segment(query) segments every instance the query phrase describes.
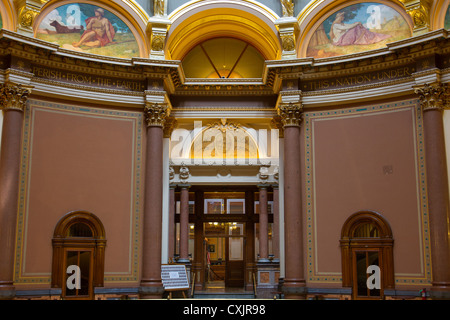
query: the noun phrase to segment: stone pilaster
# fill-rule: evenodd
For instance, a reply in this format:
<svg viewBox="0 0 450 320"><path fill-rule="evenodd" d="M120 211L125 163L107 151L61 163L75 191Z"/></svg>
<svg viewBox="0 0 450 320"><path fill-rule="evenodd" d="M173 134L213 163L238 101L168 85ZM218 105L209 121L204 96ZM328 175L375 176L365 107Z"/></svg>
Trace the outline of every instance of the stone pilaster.
<svg viewBox="0 0 450 320"><path fill-rule="evenodd" d="M293 17L283 17L279 19L275 22L278 29L279 35L281 41L282 47L281 59L297 59L297 40L299 33L299 28L297 19Z"/></svg>
<svg viewBox="0 0 450 320"><path fill-rule="evenodd" d="M152 17L148 22L147 29L150 37L151 49L149 58L154 59L162 60L166 59L165 54L165 48L167 32L171 25L171 21L165 18L161 17Z"/></svg>

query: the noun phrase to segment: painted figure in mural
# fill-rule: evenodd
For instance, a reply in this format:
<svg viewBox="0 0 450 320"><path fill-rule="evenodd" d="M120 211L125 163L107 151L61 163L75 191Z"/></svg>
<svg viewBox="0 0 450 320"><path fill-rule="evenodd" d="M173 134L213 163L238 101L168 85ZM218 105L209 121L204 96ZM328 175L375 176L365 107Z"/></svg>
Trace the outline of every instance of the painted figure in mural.
<svg viewBox="0 0 450 320"><path fill-rule="evenodd" d="M381 29L381 14L380 7L378 6L372 6L368 8L367 12L371 14L367 20L366 25L368 29Z"/></svg>
<svg viewBox="0 0 450 320"><path fill-rule="evenodd" d="M372 32L365 28L362 23L358 21L351 24L344 24L344 11L337 14L335 19L331 26L330 35L333 45L338 46L357 45L362 45L373 44L381 41L390 37L391 36L387 34L383 34Z"/></svg>
<svg viewBox="0 0 450 320"><path fill-rule="evenodd" d="M154 0L154 15L157 16L164 16L165 12L165 1L163 0Z"/></svg>
<svg viewBox="0 0 450 320"><path fill-rule="evenodd" d="M292 17L294 13L294 5L293 0L281 0L281 2L283 14L284 17L289 16L287 17Z"/></svg>
<svg viewBox="0 0 450 320"><path fill-rule="evenodd" d="M86 31L82 35L79 41L73 43L73 47L78 47L84 45L91 47L102 47L108 44L108 43L112 43L115 35L115 31L111 23L108 19L104 17L104 10L101 8L97 8L95 11L95 16L86 19Z"/></svg>

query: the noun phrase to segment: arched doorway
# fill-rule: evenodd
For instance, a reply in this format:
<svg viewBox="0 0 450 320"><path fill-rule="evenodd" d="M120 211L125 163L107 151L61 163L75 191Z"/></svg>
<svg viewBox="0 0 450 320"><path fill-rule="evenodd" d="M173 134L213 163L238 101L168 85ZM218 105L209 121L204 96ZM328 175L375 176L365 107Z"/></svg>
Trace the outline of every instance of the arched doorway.
<svg viewBox="0 0 450 320"><path fill-rule="evenodd" d="M369 211L363 211L352 214L346 221L342 229L340 242L342 257L342 275L343 287L352 287L352 299L384 299L384 289L394 289L393 248L393 238L391 229L388 223L383 216L378 213ZM368 280L372 275L373 266L378 269L373 275L379 274L379 287L371 288L368 284Z"/></svg>
<svg viewBox="0 0 450 320"><path fill-rule="evenodd" d="M52 240L53 250L52 273L52 287L62 288L62 299L94 299L94 287L102 287L104 274L104 260L106 241L104 227L99 218L90 212L80 211L75 211L67 214L60 219L55 228L54 235ZM79 273L79 282L74 278Z"/></svg>

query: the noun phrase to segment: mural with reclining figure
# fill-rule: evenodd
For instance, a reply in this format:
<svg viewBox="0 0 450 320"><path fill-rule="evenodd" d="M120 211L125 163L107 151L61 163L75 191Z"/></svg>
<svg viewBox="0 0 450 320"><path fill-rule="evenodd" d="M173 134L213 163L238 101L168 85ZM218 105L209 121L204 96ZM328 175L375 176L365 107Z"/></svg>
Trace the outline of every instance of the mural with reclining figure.
<svg viewBox="0 0 450 320"><path fill-rule="evenodd" d="M139 45L130 29L122 20L112 13L107 10L100 7L89 4L81 3L72 3L57 7L46 15L40 23L36 34L36 38L55 43L65 49L74 50L87 53L125 58L140 57Z"/></svg>
<svg viewBox="0 0 450 320"><path fill-rule="evenodd" d="M385 47L386 43L397 41L411 36L411 31L408 24L401 14L389 6L373 2L367 3L361 3L348 6L334 13L322 22L317 28L311 38L307 48L306 55L308 57L320 58L337 56L356 53Z"/></svg>

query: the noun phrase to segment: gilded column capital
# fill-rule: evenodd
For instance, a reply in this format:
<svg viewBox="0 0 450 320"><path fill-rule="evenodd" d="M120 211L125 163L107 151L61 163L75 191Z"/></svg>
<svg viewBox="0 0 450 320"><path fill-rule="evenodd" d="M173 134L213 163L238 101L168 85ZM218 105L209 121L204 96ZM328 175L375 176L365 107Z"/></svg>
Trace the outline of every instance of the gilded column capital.
<svg viewBox="0 0 450 320"><path fill-rule="evenodd" d="M32 91L28 88L26 88L19 84L17 85L10 83L0 84L0 108L4 110L15 110L24 111L29 94Z"/></svg>
<svg viewBox="0 0 450 320"><path fill-rule="evenodd" d="M164 127L164 125L170 113L170 107L165 103L146 103L145 110L144 108L145 119L148 127L151 126L159 126Z"/></svg>
<svg viewBox="0 0 450 320"><path fill-rule="evenodd" d="M273 129L277 129L279 132L279 138L284 138L284 130L283 124L281 118L281 116L277 114L277 115L274 116L271 121L271 128Z"/></svg>
<svg viewBox="0 0 450 320"><path fill-rule="evenodd" d="M445 94L445 88L443 84L439 83L430 85L427 83L421 87L415 88L415 93L419 95L421 107L423 111L434 110L443 110L444 106Z"/></svg>
<svg viewBox="0 0 450 320"><path fill-rule="evenodd" d="M283 125L283 127L290 126L300 126L302 118L302 112L303 110L302 105L300 102L296 103L290 103L282 103L278 105L277 110L278 115L281 117L281 121Z"/></svg>
<svg viewBox="0 0 450 320"><path fill-rule="evenodd" d="M163 129L164 133L164 138L170 138L173 131L176 127L177 125L177 121L174 117L170 116L168 116L165 121Z"/></svg>

